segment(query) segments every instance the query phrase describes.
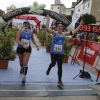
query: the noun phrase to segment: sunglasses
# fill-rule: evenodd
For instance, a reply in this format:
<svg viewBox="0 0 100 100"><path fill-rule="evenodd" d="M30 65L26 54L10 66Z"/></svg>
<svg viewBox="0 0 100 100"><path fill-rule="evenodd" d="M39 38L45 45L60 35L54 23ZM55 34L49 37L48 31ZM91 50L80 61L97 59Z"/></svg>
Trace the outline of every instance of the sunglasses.
<svg viewBox="0 0 100 100"><path fill-rule="evenodd" d="M26 22L25 22L22 24L30 24Z"/></svg>

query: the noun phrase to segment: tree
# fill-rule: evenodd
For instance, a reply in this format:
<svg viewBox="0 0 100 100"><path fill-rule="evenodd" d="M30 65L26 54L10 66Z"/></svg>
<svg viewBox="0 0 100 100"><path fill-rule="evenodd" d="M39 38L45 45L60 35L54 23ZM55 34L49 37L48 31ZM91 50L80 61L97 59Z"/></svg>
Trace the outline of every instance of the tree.
<svg viewBox="0 0 100 100"><path fill-rule="evenodd" d="M71 22L72 20L72 16L70 15L61 14Z"/></svg>
<svg viewBox="0 0 100 100"><path fill-rule="evenodd" d="M66 17L71 23L72 19L72 16L70 15L66 15Z"/></svg>
<svg viewBox="0 0 100 100"><path fill-rule="evenodd" d="M85 24L95 24L96 22L96 18L91 14L86 14L88 13L84 14L80 17L78 21L80 22L83 18L84 25Z"/></svg>

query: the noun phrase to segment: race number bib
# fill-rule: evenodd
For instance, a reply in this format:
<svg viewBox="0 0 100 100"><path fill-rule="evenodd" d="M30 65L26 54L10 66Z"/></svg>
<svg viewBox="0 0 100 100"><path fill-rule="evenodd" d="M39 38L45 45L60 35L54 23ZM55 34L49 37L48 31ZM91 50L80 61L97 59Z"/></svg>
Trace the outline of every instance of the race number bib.
<svg viewBox="0 0 100 100"><path fill-rule="evenodd" d="M59 45L55 44L54 47L54 52L62 52L62 45Z"/></svg>
<svg viewBox="0 0 100 100"><path fill-rule="evenodd" d="M21 39L21 41L25 44L23 45L29 46L29 43L30 41L26 39Z"/></svg>

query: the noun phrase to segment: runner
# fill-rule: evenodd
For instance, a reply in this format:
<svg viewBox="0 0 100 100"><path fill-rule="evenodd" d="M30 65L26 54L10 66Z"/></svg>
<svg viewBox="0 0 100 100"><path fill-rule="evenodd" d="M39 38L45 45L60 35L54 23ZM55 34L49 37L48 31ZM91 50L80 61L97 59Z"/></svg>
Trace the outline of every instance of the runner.
<svg viewBox="0 0 100 100"><path fill-rule="evenodd" d="M49 22L50 18L48 14L46 17L46 29L49 33L53 34L52 45L50 53L51 51L51 62L46 72L46 75L49 75L51 68L55 66L55 65L57 61L58 69L58 84L56 85L60 86L64 86L64 84L62 82L62 66L63 62L64 48L64 44L65 36L68 35L72 35L76 33L81 27L83 23L82 21L81 21L79 26L74 30L69 32L63 32L63 23L62 22L58 22L56 23L56 27L57 31L50 29L49 28Z"/></svg>
<svg viewBox="0 0 100 100"><path fill-rule="evenodd" d="M31 48L30 39L31 39L33 43L34 43L37 48L38 51L39 49L39 47L35 41L32 33L30 28L30 24L28 20L25 20L23 23L23 28L18 31L16 35L16 42L18 43L17 52L19 58L21 69L20 70L20 74L24 73L23 74L22 83L25 83L26 81L26 77L28 69L28 63L31 52Z"/></svg>

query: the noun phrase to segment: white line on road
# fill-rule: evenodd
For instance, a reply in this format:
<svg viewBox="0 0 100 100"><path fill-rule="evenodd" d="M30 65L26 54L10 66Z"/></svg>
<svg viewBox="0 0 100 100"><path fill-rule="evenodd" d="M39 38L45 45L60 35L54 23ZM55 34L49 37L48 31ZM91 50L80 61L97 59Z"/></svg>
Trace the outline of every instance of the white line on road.
<svg viewBox="0 0 100 100"><path fill-rule="evenodd" d="M59 90L47 89L48 92L49 91L84 91L93 90L91 89L69 89L63 90L65 89ZM4 92L11 91L19 92L22 91L30 92L33 91L31 92L36 91L46 91L46 90L0 90L1 91L6 91Z"/></svg>

